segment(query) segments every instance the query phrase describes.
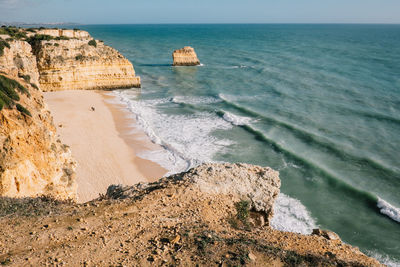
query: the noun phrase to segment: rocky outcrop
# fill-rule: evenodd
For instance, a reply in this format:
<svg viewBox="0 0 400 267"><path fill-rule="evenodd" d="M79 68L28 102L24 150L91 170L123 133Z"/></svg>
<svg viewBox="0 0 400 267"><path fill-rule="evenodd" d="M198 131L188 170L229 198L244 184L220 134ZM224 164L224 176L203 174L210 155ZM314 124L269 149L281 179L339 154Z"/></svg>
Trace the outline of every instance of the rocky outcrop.
<svg viewBox="0 0 400 267"><path fill-rule="evenodd" d="M174 51L172 55L173 59L173 66L193 66L200 65L200 62L197 56L197 55L192 47L186 46L186 47Z"/></svg>
<svg viewBox="0 0 400 267"><path fill-rule="evenodd" d="M42 92L23 80L16 77L8 76L8 77L18 81L28 89L30 95L20 94L19 104L25 108L29 113L29 115L21 112L15 108L3 108L0 112L0 196L15 197L33 197L43 195L49 196L59 199L76 199L76 185L74 173L76 163L72 158L70 149L61 143L57 136L50 113L43 101Z"/></svg>
<svg viewBox="0 0 400 267"><path fill-rule="evenodd" d="M90 45L87 39L71 39L69 40L59 40L41 41L39 45L35 48L35 53L37 57L37 64L40 76L39 80L42 91L77 90L88 90L93 89L102 90L140 87L140 77L135 76L135 72L131 63L117 51L99 41L95 42L96 45Z"/></svg>

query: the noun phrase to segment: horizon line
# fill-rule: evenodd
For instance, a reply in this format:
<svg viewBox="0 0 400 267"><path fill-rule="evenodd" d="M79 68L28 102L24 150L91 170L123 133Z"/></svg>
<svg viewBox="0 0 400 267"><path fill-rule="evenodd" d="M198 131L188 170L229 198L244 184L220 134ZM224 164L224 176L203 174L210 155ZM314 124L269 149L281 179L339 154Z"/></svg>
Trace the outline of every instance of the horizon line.
<svg viewBox="0 0 400 267"><path fill-rule="evenodd" d="M72 25L130 25L264 25L273 24L280 25L278 24L295 25L356 25L400 25L400 22L172 22L164 23L166 22L142 23L89 23L67 22L15 22L11 22L1 21L0 24L6 24L10 25L14 24L19 25Z"/></svg>

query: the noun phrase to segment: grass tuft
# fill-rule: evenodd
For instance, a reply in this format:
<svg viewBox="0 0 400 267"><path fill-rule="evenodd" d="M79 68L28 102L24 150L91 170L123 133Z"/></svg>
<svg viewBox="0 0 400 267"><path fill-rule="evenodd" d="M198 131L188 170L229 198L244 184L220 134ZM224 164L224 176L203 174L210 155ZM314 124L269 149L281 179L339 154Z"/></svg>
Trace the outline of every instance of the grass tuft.
<svg viewBox="0 0 400 267"><path fill-rule="evenodd" d="M24 107L22 105L18 104L16 104L16 106L17 110L24 114L29 116L32 117L31 113Z"/></svg>
<svg viewBox="0 0 400 267"><path fill-rule="evenodd" d="M97 44L95 40L93 39L91 40L87 43L91 46L97 47Z"/></svg>
<svg viewBox="0 0 400 267"><path fill-rule="evenodd" d="M0 75L0 111L4 108L12 108L15 106L16 102L20 100L20 97L16 89L21 93L23 93L29 96L30 96L30 94L28 90L18 82L12 79L7 78L6 76ZM26 108L19 104L16 105L18 111L27 115L31 116L31 114Z"/></svg>

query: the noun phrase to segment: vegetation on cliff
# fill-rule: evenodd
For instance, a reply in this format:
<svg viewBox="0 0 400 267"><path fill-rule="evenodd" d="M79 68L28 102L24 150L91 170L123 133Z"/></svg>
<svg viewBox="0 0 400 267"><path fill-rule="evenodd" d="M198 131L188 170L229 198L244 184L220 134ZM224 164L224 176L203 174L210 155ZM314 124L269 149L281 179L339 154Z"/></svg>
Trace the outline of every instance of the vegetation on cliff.
<svg viewBox="0 0 400 267"><path fill-rule="evenodd" d="M30 96L30 94L28 90L18 82L3 75L0 75L0 110L4 108L12 108L16 105L18 111L27 115L31 116L31 114L26 108L19 104L15 104L17 103L15 102L20 100L20 95L16 92L18 91L29 96Z"/></svg>
<svg viewBox="0 0 400 267"><path fill-rule="evenodd" d="M9 43L1 38L0 39L0 55L1 57L4 53L4 49L5 47L10 48L10 47Z"/></svg>
<svg viewBox="0 0 400 267"><path fill-rule="evenodd" d="M92 46L97 47L97 44L95 40L93 39L89 41L88 44Z"/></svg>

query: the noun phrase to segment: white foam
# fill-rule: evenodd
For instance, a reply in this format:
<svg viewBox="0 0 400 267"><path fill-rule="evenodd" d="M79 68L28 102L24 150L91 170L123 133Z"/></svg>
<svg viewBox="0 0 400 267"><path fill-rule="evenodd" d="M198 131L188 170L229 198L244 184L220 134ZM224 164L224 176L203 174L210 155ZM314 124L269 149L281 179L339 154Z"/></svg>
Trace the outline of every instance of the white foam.
<svg viewBox="0 0 400 267"><path fill-rule="evenodd" d="M252 120L251 118L247 117L246 117L235 115L229 112L225 111L223 111L224 115L223 114L223 119L227 121L228 122L232 123L234 125L238 126L245 125L249 124Z"/></svg>
<svg viewBox="0 0 400 267"><path fill-rule="evenodd" d="M212 98L180 97L149 100L142 99L138 100L139 96L138 92L134 90L126 90L122 91L114 91L114 94L135 115L137 123L153 142L161 145L164 149L149 151L141 151L138 156L157 162L162 166L168 170L170 174L181 172L205 162L211 162L214 155L219 152L223 152L228 147L233 144L230 140L217 138L212 136L212 132L218 129L231 130L233 122L239 124L250 119L237 116L237 118L222 118L215 116L215 113L201 112L189 115L168 115L163 113L157 109L157 105L164 105L173 102L198 103L211 103L216 100ZM312 229L316 228L316 224L305 207L297 199L291 198L281 193L275 203L274 210L275 214L271 222L272 227L279 230L307 234L311 233Z"/></svg>
<svg viewBox="0 0 400 267"><path fill-rule="evenodd" d="M151 100L144 100L136 101L137 95L129 91L114 92L122 102L126 104L128 109L136 115L136 120L140 126L153 142L162 146L165 150L155 151L144 151L139 154L140 156L157 162L165 168L169 170L169 174L181 172L205 162L209 162L216 153L224 150L228 146L233 143L228 140L220 140L210 134L217 129L229 129L233 126L224 120L216 116L212 113L204 112L188 115L167 115L157 110L157 105L163 104L171 102L170 98ZM186 101L194 103L216 101L206 98L200 98L194 101L191 97L172 100L173 101Z"/></svg>
<svg viewBox="0 0 400 267"><path fill-rule="evenodd" d="M366 253L367 255L376 259L381 263L389 267L400 267L400 261L396 260L393 259L386 255L383 255L375 251L366 251Z"/></svg>
<svg viewBox="0 0 400 267"><path fill-rule="evenodd" d="M274 215L271 221L271 226L275 229L279 230L284 231L294 232L304 234L310 234L317 226L314 220L304 205L298 200L294 198L289 197L281 192L275 202L274 209Z"/></svg>
<svg viewBox="0 0 400 267"><path fill-rule="evenodd" d="M395 221L400 222L400 209L390 204L384 200L378 197L377 207L379 208L381 213L388 216L389 217Z"/></svg>
<svg viewBox="0 0 400 267"><path fill-rule="evenodd" d="M221 102L221 100L213 97L205 97L199 96L195 97L191 96L176 96L172 98L171 97L170 101L177 104L208 104Z"/></svg>

